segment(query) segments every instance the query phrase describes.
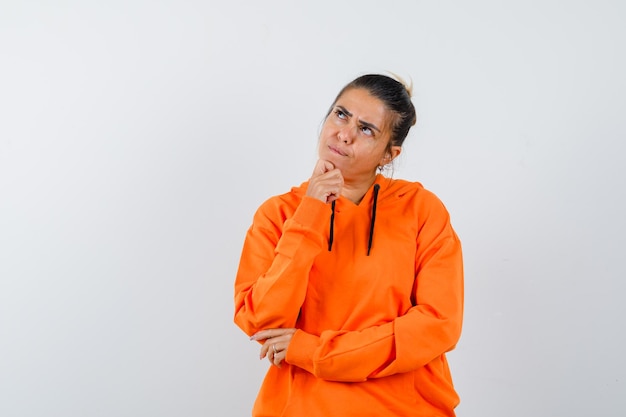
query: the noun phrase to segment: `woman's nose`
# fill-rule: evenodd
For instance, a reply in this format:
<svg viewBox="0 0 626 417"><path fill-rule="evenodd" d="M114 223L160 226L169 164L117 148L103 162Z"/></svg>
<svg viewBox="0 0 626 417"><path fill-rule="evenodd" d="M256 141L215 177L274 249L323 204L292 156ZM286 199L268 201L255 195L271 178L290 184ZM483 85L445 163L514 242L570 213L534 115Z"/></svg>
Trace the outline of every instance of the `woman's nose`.
<svg viewBox="0 0 626 417"><path fill-rule="evenodd" d="M354 127L350 126L346 126L344 127L338 131L338 139L343 142L347 144L351 143L353 141L354 137Z"/></svg>

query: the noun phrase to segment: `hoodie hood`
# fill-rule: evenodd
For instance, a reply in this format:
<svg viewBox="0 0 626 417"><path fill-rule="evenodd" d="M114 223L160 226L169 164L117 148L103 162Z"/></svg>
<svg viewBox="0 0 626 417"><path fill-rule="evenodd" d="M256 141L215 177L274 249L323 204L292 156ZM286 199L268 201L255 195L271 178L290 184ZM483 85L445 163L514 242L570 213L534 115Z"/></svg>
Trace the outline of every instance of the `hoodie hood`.
<svg viewBox="0 0 626 417"><path fill-rule="evenodd" d="M410 190L415 190L416 184L419 188L423 188L421 184L402 180L396 180L377 174L374 182L365 194L362 200L357 206L369 205L370 209L370 217L367 247L367 256L369 256L373 246L377 209L379 201L388 204L392 204L394 200L401 198ZM328 251L332 251L333 244L335 239L334 233L335 225L335 215L337 207L337 201L341 201L342 204L355 204L343 197L338 199L329 204L330 210L330 219L328 245ZM308 185L308 181L303 183L298 187L292 188L292 192L300 197L305 196Z"/></svg>

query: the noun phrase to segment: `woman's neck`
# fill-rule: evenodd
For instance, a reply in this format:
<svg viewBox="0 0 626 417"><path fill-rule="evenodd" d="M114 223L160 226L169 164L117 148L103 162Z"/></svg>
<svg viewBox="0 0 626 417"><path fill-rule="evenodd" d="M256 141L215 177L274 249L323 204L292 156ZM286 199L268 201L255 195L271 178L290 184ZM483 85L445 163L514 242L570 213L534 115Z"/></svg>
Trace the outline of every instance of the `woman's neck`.
<svg viewBox="0 0 626 417"><path fill-rule="evenodd" d="M351 201L355 204L358 205L365 195L369 189L374 183L376 179L376 172L372 176L365 179L360 179L356 181L351 181L344 178L344 184L341 195Z"/></svg>

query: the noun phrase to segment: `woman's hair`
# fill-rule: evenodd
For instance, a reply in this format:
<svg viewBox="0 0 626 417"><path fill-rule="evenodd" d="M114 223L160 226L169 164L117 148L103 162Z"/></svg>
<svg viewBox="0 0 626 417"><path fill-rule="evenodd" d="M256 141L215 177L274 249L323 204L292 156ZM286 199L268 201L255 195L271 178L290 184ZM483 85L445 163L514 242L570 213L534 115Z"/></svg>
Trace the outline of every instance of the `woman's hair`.
<svg viewBox="0 0 626 417"><path fill-rule="evenodd" d="M344 86L335 99L327 115L332 111L332 109L341 96L347 91L353 89L363 89L368 91L370 95L382 101L384 105L391 113L391 118L390 122L391 130L391 135L389 146L401 146L406 138L410 129L416 122L416 112L413 104L411 100L411 88L406 86L404 83L388 76L377 74L367 74L359 77Z"/></svg>

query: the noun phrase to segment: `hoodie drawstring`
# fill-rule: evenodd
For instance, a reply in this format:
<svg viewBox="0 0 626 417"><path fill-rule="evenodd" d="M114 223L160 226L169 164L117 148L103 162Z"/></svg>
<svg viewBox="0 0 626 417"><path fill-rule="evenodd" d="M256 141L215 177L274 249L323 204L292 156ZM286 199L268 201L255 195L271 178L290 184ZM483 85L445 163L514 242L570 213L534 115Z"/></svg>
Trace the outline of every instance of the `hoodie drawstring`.
<svg viewBox="0 0 626 417"><path fill-rule="evenodd" d="M368 244L367 256L369 256L372 245L373 239L375 221L376 215L377 201L378 193L380 185L375 183L373 193L373 202L371 219L370 226L370 230Z"/></svg>
<svg viewBox="0 0 626 417"><path fill-rule="evenodd" d="M373 201L371 218L370 225L368 244L367 249L367 255L369 257L373 241L374 230L376 214L378 193L380 188L380 184L375 184L373 191ZM334 238L334 228L335 206L336 201L332 201L331 206L330 228L329 235L328 247L328 251L331 251Z"/></svg>
<svg viewBox="0 0 626 417"><path fill-rule="evenodd" d="M332 209L330 220L329 243L328 241L328 251L331 251L334 237L334 226L335 208L336 200L331 201L331 211Z"/></svg>

